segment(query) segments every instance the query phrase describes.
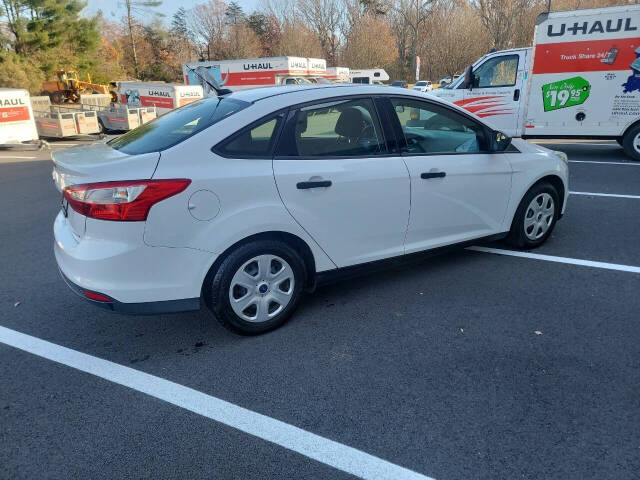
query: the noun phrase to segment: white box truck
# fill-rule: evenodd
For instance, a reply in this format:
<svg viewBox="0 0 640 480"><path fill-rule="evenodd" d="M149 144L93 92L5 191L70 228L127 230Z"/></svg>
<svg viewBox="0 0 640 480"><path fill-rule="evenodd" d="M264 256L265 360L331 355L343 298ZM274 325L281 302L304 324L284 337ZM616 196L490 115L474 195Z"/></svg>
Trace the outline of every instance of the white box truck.
<svg viewBox="0 0 640 480"><path fill-rule="evenodd" d="M218 82L220 86L233 91L237 90L260 87L306 83L306 79L316 77L324 77L326 73L326 61L322 59L283 56L279 57L257 58L213 61L191 62L183 64L183 73L185 84L196 85L200 83L195 71L199 66L207 69L209 74Z"/></svg>
<svg viewBox="0 0 640 480"><path fill-rule="evenodd" d="M539 16L536 22L533 47L493 52L484 56L467 69L464 75L447 87L430 92L456 104L483 118L495 128L510 136L520 136L526 138L571 138L616 139L630 157L640 161L640 4L615 7L544 13Z"/></svg>
<svg viewBox="0 0 640 480"><path fill-rule="evenodd" d="M199 85L187 85L163 83L143 82L129 82L125 81L117 84L119 102L129 107L156 107L158 114L161 115L167 112L203 98L203 88Z"/></svg>
<svg viewBox="0 0 640 480"><path fill-rule="evenodd" d="M38 135L28 91L23 89L0 88L0 145L11 145L37 141Z"/></svg>

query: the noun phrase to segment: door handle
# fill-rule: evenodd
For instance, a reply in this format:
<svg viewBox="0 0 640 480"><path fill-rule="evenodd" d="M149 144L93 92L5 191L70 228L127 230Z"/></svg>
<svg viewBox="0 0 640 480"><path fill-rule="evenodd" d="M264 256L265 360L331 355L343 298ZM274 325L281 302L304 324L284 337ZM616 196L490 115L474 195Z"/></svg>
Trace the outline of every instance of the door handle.
<svg viewBox="0 0 640 480"><path fill-rule="evenodd" d="M520 89L516 89L514 90L513 99L514 101L518 101L520 96Z"/></svg>
<svg viewBox="0 0 640 480"><path fill-rule="evenodd" d="M446 176L446 172L423 172L425 173L421 173L421 178L424 179L438 178L442 178Z"/></svg>
<svg viewBox="0 0 640 480"><path fill-rule="evenodd" d="M330 187L333 183L329 180L324 180L320 181L312 181L300 182L296 184L297 189L308 189L326 187Z"/></svg>

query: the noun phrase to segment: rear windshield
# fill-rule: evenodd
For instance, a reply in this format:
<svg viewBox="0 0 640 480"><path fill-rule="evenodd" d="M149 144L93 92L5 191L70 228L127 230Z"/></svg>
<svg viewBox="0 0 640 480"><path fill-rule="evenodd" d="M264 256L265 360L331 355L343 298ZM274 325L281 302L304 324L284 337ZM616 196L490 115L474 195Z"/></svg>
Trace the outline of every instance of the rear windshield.
<svg viewBox="0 0 640 480"><path fill-rule="evenodd" d="M226 98L210 97L189 104L166 114L127 133L108 142L111 147L124 153L133 155L161 151L171 147L225 118L230 116L250 105L249 103L228 97Z"/></svg>

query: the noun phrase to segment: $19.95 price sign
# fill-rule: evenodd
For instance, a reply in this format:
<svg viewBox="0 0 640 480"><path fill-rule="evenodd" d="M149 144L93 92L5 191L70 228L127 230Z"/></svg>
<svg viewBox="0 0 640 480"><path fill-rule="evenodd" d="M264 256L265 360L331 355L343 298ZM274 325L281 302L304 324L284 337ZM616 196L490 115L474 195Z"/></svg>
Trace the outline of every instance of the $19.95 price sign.
<svg viewBox="0 0 640 480"><path fill-rule="evenodd" d="M578 76L571 78L551 83L542 86L543 102L545 112L578 105L583 104L588 97L590 90L590 84L583 78Z"/></svg>

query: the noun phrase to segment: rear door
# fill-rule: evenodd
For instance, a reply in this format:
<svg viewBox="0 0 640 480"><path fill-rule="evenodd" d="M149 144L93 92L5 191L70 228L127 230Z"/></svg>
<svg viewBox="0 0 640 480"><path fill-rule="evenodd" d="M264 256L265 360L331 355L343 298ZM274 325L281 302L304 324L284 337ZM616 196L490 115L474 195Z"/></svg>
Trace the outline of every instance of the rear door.
<svg viewBox="0 0 640 480"><path fill-rule="evenodd" d="M527 50L519 50L486 57L483 62L473 68L474 82L473 87L464 89L463 99L454 103L482 118L491 126L509 136L520 136L519 119L524 110L524 103L525 99L522 90L525 84L526 60Z"/></svg>
<svg viewBox="0 0 640 480"><path fill-rule="evenodd" d="M337 266L343 267L403 254L403 243L408 223L410 200L409 174L403 160L396 154L389 153L378 114L371 97L349 97L322 101L291 109L281 137L273 164L276 183L283 202L292 216L316 241Z"/></svg>

